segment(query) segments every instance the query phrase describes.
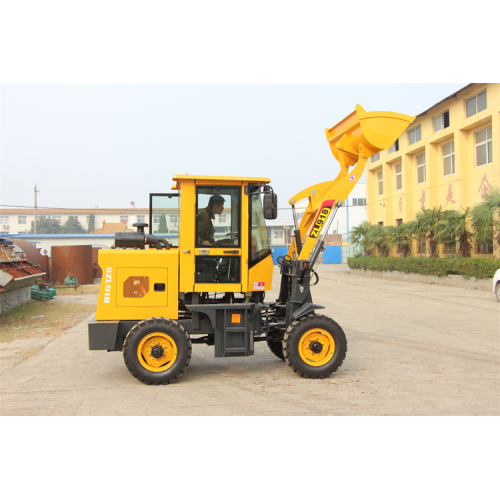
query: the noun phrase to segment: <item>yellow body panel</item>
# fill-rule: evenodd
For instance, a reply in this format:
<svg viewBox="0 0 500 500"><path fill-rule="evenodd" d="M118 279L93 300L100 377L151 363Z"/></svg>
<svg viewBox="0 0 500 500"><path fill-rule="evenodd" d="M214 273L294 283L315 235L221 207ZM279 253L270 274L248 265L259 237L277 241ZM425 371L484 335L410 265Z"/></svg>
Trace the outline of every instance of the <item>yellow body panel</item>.
<svg viewBox="0 0 500 500"><path fill-rule="evenodd" d="M272 287L273 265L272 257L270 254L269 256L248 270L248 286L244 291L252 292L253 291L270 291Z"/></svg>
<svg viewBox="0 0 500 500"><path fill-rule="evenodd" d="M179 190L181 181L184 186L186 181L196 181L196 183L200 185L215 184L221 185L242 184L266 184L270 182L270 178L252 177L215 176L190 175L174 175L172 180L175 182L172 187L172 189Z"/></svg>
<svg viewBox="0 0 500 500"><path fill-rule="evenodd" d="M158 268L138 267L134 268L130 267L117 267L117 290L123 291L127 283L141 281L136 278L146 278L149 283L148 290L145 295L137 294L137 297L131 296L127 296L123 293L117 293L116 307L166 307L168 304L168 294L166 289L165 292L154 292L154 283L168 283L168 269ZM170 300L176 301L176 297L170 297Z"/></svg>
<svg viewBox="0 0 500 500"><path fill-rule="evenodd" d="M173 319L178 319L178 250L158 250L154 249L144 250L131 250L115 249L113 250L99 250L99 264L103 272L98 302L96 312L96 320L100 321L123 320L140 320L155 316L167 317ZM149 289L145 295L138 294L137 298L125 297L124 288L125 282L131 277L149 277ZM165 283L165 291L154 291L154 283Z"/></svg>

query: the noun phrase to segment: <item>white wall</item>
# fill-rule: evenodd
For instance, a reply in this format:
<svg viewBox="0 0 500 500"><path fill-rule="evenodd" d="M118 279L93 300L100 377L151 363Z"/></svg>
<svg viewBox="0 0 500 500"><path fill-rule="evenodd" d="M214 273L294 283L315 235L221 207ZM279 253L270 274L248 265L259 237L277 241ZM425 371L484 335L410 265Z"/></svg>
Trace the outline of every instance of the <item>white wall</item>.
<svg viewBox="0 0 500 500"><path fill-rule="evenodd" d="M43 216L60 217L60 224L63 225L67 220L70 215L77 218L80 223L86 231L88 230L87 215L94 214L94 229L101 229L104 221L107 223L119 223L122 215L128 216L127 228L132 229L132 224L137 223L137 216L145 216L144 222L149 223L149 210L126 211L111 213L100 213L90 210L84 214L52 214L38 213L38 216L45 215ZM0 211L0 216L4 217L8 217L8 228L4 228L4 223L0 224L0 234L8 234L13 235L21 233L27 233L31 228L31 224L34 220L34 214L21 214L17 215L7 214L2 214ZM19 224L18 219L19 215L26 217L26 224Z"/></svg>

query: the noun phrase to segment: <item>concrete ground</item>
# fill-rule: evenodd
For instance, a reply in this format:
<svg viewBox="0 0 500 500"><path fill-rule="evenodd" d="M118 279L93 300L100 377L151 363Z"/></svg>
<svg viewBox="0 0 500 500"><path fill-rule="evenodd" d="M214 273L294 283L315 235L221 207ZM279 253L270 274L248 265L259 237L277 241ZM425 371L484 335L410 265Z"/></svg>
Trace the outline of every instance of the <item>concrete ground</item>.
<svg viewBox="0 0 500 500"><path fill-rule="evenodd" d="M346 265L324 265L319 268L320 282L313 290L314 301L325 306L323 313L332 317L343 327L348 340L347 357L339 371L327 380L312 380L300 378L283 362L270 353L266 343L257 343L254 356L243 358L213 358L213 347L194 345L190 368L176 383L166 386L145 386L129 374L120 352L88 351L86 320L60 336L35 346L40 352L16 365L3 365L0 371L0 415L382 415L500 415L499 377L500 323L500 305L492 292L454 288L445 286L387 280L350 274ZM273 291L265 298L272 301L277 295L280 276L275 268ZM3 350L27 348L13 342L1 346ZM97 300L94 295L81 300Z"/></svg>

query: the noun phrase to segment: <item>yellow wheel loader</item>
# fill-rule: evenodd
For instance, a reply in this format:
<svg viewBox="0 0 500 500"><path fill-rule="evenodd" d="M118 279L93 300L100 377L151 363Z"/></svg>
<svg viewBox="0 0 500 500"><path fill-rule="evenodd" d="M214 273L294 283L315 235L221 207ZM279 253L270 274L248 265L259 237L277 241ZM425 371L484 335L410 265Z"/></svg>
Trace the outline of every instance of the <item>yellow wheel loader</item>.
<svg viewBox="0 0 500 500"><path fill-rule="evenodd" d="M410 116L389 112L367 112L358 104L355 111L325 133L333 154L340 164L340 172L334 180L310 186L290 199L295 224L294 239L286 256L279 259L281 285L277 302L265 302L265 292L271 291L273 264L265 220L277 218L277 198L267 178L174 175L173 194L151 194L149 224L136 222L137 233L116 233L113 248L99 251L99 264L103 272L95 320L89 323L89 349L94 350L123 351L124 361L131 374L146 384L169 384L181 376L189 365L193 344L202 343L214 346L215 358L254 355L254 342L266 341L271 351L300 375L307 378L327 378L340 367L346 357L347 339L341 327L330 318L315 312L325 307L314 303L311 294L311 280L319 281L314 268L323 249L325 236L336 213L362 175L367 158L391 146L413 120ZM309 201L299 225L294 206L303 199Z"/></svg>

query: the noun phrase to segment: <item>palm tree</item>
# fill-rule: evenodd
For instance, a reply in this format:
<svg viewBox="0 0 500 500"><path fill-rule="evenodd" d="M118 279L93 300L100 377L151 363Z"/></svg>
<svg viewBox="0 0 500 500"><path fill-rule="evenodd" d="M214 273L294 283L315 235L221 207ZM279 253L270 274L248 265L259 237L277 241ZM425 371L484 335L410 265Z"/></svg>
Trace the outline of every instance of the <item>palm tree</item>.
<svg viewBox="0 0 500 500"><path fill-rule="evenodd" d="M484 200L473 208L471 212L471 216L472 227L474 231L474 239L476 243L481 244L493 242L494 237L498 249L500 246L500 189L497 185L487 190Z"/></svg>
<svg viewBox="0 0 500 500"><path fill-rule="evenodd" d="M370 252L376 249L378 249L381 255L382 256L387 257L390 246L390 241L389 230L387 226L372 225L368 232L366 236L367 244L366 242L366 247Z"/></svg>
<svg viewBox="0 0 500 500"><path fill-rule="evenodd" d="M403 257L407 257L411 254L413 235L414 228L414 224L408 223L403 223L398 226L388 226L387 228L389 236L389 245L394 246L398 245L402 252Z"/></svg>
<svg viewBox="0 0 500 500"><path fill-rule="evenodd" d="M350 233L350 238L351 242L355 247L357 252L358 245L361 245L364 255L368 255L370 253L366 247L367 242L366 237L372 225L369 221L364 221L357 226L353 227Z"/></svg>
<svg viewBox="0 0 500 500"><path fill-rule="evenodd" d="M468 208L462 213L457 210L449 210L444 212L443 217L435 226L435 238L438 243L446 243L458 241L458 254L463 257L470 257L472 250L472 241L473 233L467 229L470 215L470 209Z"/></svg>
<svg viewBox="0 0 500 500"><path fill-rule="evenodd" d="M443 210L441 206L430 209L425 208L418 211L416 215L416 221L415 234L418 236L425 237L429 242L429 249L430 257L438 257L437 245L437 241L435 237L435 227L438 222L442 220L443 216Z"/></svg>

